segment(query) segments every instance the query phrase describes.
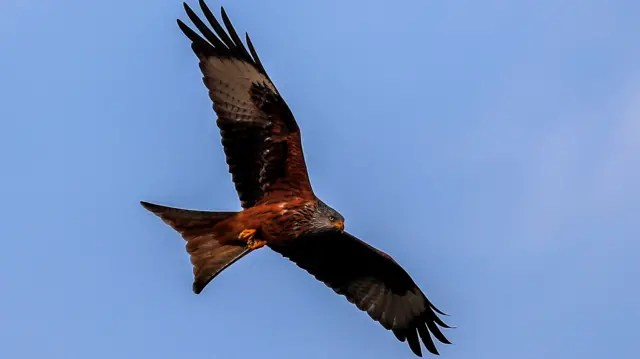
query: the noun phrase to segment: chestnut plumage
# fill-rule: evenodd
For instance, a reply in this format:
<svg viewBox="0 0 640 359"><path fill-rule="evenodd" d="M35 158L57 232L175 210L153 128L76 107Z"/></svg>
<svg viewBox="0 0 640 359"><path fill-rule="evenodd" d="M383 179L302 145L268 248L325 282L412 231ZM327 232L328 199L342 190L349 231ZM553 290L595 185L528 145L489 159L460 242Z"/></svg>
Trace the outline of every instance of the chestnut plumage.
<svg viewBox="0 0 640 359"><path fill-rule="evenodd" d="M229 170L243 209L239 212L215 212L184 210L143 202L144 207L160 217L183 236L193 266L194 276L193 291L198 294L219 274L242 257L265 245L290 260L341 295L393 333L401 341L406 341L415 355L422 356L421 341L432 354L439 354L433 338L443 343L450 343L439 328L450 328L437 316L443 313L431 303L409 275L393 258L344 231L345 220L341 214L316 197L311 186L302 149L300 129L291 111L266 72L248 35L246 34L247 50L222 8L222 26L204 2L200 0L200 7L211 28L206 25L188 5L184 4L187 15L201 35L178 19L179 27L191 42L191 47L198 59L204 82L215 111Z"/></svg>

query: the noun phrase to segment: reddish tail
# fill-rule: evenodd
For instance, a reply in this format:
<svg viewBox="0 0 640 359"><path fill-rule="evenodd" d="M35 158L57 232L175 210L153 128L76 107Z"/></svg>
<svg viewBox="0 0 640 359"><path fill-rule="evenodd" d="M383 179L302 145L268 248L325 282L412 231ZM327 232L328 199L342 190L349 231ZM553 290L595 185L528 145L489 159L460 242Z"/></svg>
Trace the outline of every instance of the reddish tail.
<svg viewBox="0 0 640 359"><path fill-rule="evenodd" d="M163 221L179 232L187 242L186 247L187 251L190 255L194 274L193 291L198 295L206 285L225 269L251 251L244 246L231 244L221 245L213 234L213 227L219 222L236 214L238 212L213 212L189 210L167 207L142 201L141 206L160 217Z"/></svg>

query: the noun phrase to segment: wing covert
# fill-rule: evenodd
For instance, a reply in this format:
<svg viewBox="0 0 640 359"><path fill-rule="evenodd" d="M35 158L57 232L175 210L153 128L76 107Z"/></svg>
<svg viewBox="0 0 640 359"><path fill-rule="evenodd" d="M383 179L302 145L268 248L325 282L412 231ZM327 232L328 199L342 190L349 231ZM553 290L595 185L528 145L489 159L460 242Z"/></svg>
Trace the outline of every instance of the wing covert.
<svg viewBox="0 0 640 359"><path fill-rule="evenodd" d="M294 195L307 198L312 198L312 191L304 159L299 128L293 114L267 74L247 33L246 38L249 50L246 49L223 8L221 12L225 30L204 2L200 0L199 4L212 29L207 26L185 2L185 12L202 35L202 37L178 19L179 27L192 43L191 47L200 61L199 65L215 111L218 117L217 121L228 166L243 208L249 208L262 201L268 201L270 196Z"/></svg>

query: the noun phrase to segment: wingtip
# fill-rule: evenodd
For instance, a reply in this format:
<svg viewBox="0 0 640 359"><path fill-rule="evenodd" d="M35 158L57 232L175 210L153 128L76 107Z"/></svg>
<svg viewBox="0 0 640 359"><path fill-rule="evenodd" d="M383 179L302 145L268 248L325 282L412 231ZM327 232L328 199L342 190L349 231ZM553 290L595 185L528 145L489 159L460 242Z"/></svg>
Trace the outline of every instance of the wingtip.
<svg viewBox="0 0 640 359"><path fill-rule="evenodd" d="M440 342L446 345L449 345L454 344L447 338L443 338L445 339L440 341Z"/></svg>
<svg viewBox="0 0 640 359"><path fill-rule="evenodd" d="M160 208L160 206L146 201L140 201L140 204L143 208L152 213L157 214Z"/></svg>
<svg viewBox="0 0 640 359"><path fill-rule="evenodd" d="M222 18L225 23L230 21L227 13L224 8L224 6L221 6L221 14Z"/></svg>
<svg viewBox="0 0 640 359"><path fill-rule="evenodd" d="M449 329L453 329L457 327L456 326L448 325L450 324L446 323L441 319L434 313L432 318L435 323L439 326L443 328Z"/></svg>
<svg viewBox="0 0 640 359"><path fill-rule="evenodd" d="M192 285L192 289L194 293L195 294L197 295L201 293L203 288L199 282L195 281L194 281Z"/></svg>
<svg viewBox="0 0 640 359"><path fill-rule="evenodd" d="M448 324L441 321L437 321L436 324L441 327L447 329L455 329L456 327L457 326L452 326Z"/></svg>
<svg viewBox="0 0 640 359"><path fill-rule="evenodd" d="M429 302L429 305L433 310L441 315L449 317L450 315L444 312L435 306L433 303Z"/></svg>
<svg viewBox="0 0 640 359"><path fill-rule="evenodd" d="M202 10L206 13L207 12L211 12L209 7L204 0L199 0L199 5Z"/></svg>
<svg viewBox="0 0 640 359"><path fill-rule="evenodd" d="M176 21L180 29L184 32L185 29L188 29L188 26L180 19L176 19Z"/></svg>

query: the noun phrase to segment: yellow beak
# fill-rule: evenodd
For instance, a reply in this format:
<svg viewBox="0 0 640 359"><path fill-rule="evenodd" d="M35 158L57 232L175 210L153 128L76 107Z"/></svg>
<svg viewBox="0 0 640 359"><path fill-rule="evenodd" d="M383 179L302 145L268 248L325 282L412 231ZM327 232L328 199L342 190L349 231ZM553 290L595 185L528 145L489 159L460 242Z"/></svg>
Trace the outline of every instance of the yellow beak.
<svg viewBox="0 0 640 359"><path fill-rule="evenodd" d="M344 231L344 222L342 221L337 221L339 222L335 222L333 225L342 232Z"/></svg>

